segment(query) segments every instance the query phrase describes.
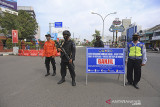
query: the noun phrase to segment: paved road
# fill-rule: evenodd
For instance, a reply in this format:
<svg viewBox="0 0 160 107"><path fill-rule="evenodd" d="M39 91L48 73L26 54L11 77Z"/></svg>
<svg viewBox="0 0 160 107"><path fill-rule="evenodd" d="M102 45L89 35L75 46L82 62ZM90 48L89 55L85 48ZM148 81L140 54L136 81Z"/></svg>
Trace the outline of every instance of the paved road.
<svg viewBox="0 0 160 107"><path fill-rule="evenodd" d="M141 106L134 106L137 107L159 107L160 103L160 93L158 89L160 89L158 83L160 82L158 78L159 76L159 64L160 57L151 53L147 55L149 55L148 61L147 65L143 69L142 78L139 84L141 89L137 90L131 86L125 87L123 85L123 77L121 74L119 82L117 79L117 75L109 74L89 74L88 83L87 87L85 84L85 48L77 48L76 62L75 60L77 78L76 76L77 84L76 88L71 86L71 79L69 73L67 74L66 83L59 85L57 83L60 79L60 59L56 57L57 67L57 75L54 77L51 76L47 77L44 76L46 72L45 70L44 61L39 57L12 56L1 56L0 59L0 107L135 107L129 103L123 104L122 100L141 100ZM105 101L111 99L111 104L106 103Z"/></svg>
<svg viewBox="0 0 160 107"><path fill-rule="evenodd" d="M147 53L147 55L148 61L146 65L143 69L143 73L142 71L143 75L143 79L144 79L155 89L160 92L160 53Z"/></svg>

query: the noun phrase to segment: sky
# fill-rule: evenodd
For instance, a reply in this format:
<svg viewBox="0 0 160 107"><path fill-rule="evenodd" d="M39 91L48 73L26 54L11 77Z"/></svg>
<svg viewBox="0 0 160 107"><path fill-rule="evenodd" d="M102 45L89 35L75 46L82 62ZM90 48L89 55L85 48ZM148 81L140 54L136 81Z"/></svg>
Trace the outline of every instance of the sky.
<svg viewBox="0 0 160 107"><path fill-rule="evenodd" d="M37 22L38 22L41 29L41 39L44 40L45 36L44 36L49 30L49 23L59 22L63 22L63 26L69 29L72 35L71 37L73 38L73 32L74 34L74 38L79 38L80 36L81 40L82 40L86 39L90 41L93 39L92 34L94 34L95 30L95 29L100 31L101 33L102 31L102 24L103 26L102 20L99 15L91 14L91 12L99 13L104 17L108 14L110 13L117 12L117 14L112 14L106 17L104 25L104 35L107 36L112 36L112 34L109 30L109 28L115 18L119 18L120 20L128 18L131 18L131 23L135 23L142 26L142 29L146 29L154 26L160 24L160 1L158 0L17 0L18 6L31 6L34 8L36 15ZM120 36L120 32L118 35Z"/></svg>

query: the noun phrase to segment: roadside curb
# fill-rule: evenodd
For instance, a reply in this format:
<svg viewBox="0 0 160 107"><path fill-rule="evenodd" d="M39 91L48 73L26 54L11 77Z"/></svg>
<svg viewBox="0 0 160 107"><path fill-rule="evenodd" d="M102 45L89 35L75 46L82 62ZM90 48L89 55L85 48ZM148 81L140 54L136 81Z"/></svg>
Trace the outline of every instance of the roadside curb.
<svg viewBox="0 0 160 107"><path fill-rule="evenodd" d="M0 54L0 56L4 56L15 55L12 53L2 53L4 54Z"/></svg>

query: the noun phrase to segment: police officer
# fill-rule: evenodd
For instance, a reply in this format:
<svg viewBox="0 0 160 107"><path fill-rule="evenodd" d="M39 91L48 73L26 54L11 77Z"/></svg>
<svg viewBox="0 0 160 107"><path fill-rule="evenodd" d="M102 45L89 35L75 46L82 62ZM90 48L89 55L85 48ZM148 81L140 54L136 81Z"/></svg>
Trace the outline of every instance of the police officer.
<svg viewBox="0 0 160 107"><path fill-rule="evenodd" d="M60 53L61 52L61 77L62 77L60 81L59 80L58 84L63 84L61 83L65 82L66 71L66 67L67 65L72 79L72 86L76 86L75 77L75 73L73 61L75 60L75 54L76 50L75 43L71 40L70 39L71 34L68 30L64 30L66 31L63 31L63 37L65 41L63 43L62 41L61 47L65 50L67 54L70 58L70 60L67 59L63 51L62 51L63 50L59 48L57 49Z"/></svg>
<svg viewBox="0 0 160 107"><path fill-rule="evenodd" d="M51 62L53 70L53 72L52 76L55 76L56 74L56 64L55 66L56 62L55 64L55 59L54 59L56 55L57 51L55 45L55 43L52 39L51 41L51 36L52 35L49 34L45 35L45 36L47 40L44 45L44 48L42 58L45 56L45 63L47 71L47 74L45 76L51 75L50 74L50 62Z"/></svg>
<svg viewBox="0 0 160 107"><path fill-rule="evenodd" d="M145 44L141 42L139 42L139 40L140 36L138 34L134 34L132 38L134 40L131 42L127 43L126 50L127 55L128 59L128 63L126 59L127 65L127 79L128 81L126 85L132 85L137 89L139 89L138 82L140 81L141 75L141 66L144 66L145 65L147 61L146 52ZM134 71L134 80L133 77L133 69Z"/></svg>
<svg viewBox="0 0 160 107"><path fill-rule="evenodd" d="M94 44L94 47L104 47L103 41L99 39L101 39L101 37L100 36L96 36L96 40Z"/></svg>

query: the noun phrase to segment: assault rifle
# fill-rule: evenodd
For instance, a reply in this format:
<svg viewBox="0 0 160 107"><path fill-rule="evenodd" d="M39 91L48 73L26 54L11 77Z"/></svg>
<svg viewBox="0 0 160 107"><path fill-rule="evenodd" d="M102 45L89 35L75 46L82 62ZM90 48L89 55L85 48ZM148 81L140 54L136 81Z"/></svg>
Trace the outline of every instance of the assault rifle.
<svg viewBox="0 0 160 107"><path fill-rule="evenodd" d="M57 41L56 43L59 49L60 48L61 49L68 61L68 63L70 59L71 59L67 53L66 52L64 48L62 47L63 43L62 43L61 47L60 45ZM74 69L74 66L72 62L71 64L73 67Z"/></svg>

